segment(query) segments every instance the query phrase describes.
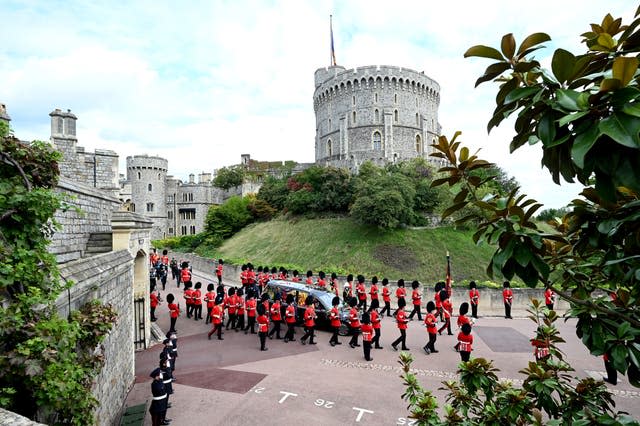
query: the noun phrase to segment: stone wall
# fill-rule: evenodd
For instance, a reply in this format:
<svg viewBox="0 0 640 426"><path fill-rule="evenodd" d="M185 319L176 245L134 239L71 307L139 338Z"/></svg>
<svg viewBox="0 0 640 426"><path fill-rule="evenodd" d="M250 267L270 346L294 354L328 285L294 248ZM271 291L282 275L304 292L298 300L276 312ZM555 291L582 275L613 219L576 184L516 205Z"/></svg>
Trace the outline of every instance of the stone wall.
<svg viewBox="0 0 640 426"><path fill-rule="evenodd" d="M480 300L478 311L480 316L504 316L504 306L502 298L502 289L480 288ZM525 288L513 288L513 296L512 315L521 317L528 315L526 311L529 305L530 298L536 298L544 302L544 290L540 288L535 289ZM217 264L217 260L205 258L193 254L173 253L176 258L189 261L194 271L210 275L213 282L215 268ZM223 281L230 285L239 285L240 266L224 264L224 270ZM461 302L469 302L468 289L453 287L452 301L454 305L454 315L457 315L457 308ZM556 298L555 310L562 315L570 307L566 301ZM423 306L433 298L432 284L425 289L423 284ZM389 287L392 294L392 307L396 306L395 300L396 281L390 281ZM346 280L345 276L338 276L341 288ZM405 285L410 290L410 281ZM305 271L300 271L302 276ZM367 286L371 283L367 280Z"/></svg>
<svg viewBox="0 0 640 426"><path fill-rule="evenodd" d="M58 299L56 304L61 315L66 316L70 310L78 309L83 305L96 299L104 303L111 303L118 315L117 324L103 342L105 364L94 382L93 393L99 403L95 415L99 426L113 425L120 408L134 380L133 287L133 258L127 249L68 262L60 266L60 272L63 278L77 282L68 292L64 292Z"/></svg>
<svg viewBox="0 0 640 426"><path fill-rule="evenodd" d="M69 195L67 203L80 210L70 209L57 211L53 218L63 227L53 235L49 251L56 256L58 263L62 263L78 259L84 256L90 234L95 233L110 233L112 212L119 204L118 199L109 195L104 192L61 177L56 191Z"/></svg>
<svg viewBox="0 0 640 426"><path fill-rule="evenodd" d="M35 422L27 418L15 413L0 408L0 425L7 426L46 426L41 423Z"/></svg>

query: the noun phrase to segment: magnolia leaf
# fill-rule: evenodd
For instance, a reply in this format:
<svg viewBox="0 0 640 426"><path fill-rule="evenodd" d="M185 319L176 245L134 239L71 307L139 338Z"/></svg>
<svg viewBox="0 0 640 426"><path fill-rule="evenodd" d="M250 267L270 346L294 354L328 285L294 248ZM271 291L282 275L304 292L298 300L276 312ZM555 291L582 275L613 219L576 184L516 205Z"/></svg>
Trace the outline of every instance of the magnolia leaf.
<svg viewBox="0 0 640 426"><path fill-rule="evenodd" d="M518 88L508 93L504 99L504 103L506 104L514 102L531 95L542 90L538 87L524 87L522 88Z"/></svg>
<svg viewBox="0 0 640 426"><path fill-rule="evenodd" d="M585 131L577 135L572 146L571 155L574 162L580 169L584 168L584 158L597 140L602 135L596 122Z"/></svg>
<svg viewBox="0 0 640 426"><path fill-rule="evenodd" d="M565 109L572 111L576 111L580 110L578 103L578 99L581 93L573 90L568 90L558 89L556 91L557 103Z"/></svg>
<svg viewBox="0 0 640 426"><path fill-rule="evenodd" d="M638 67L639 62L637 57L618 57L614 59L612 69L612 78L620 80L622 87L626 86L632 79Z"/></svg>
<svg viewBox="0 0 640 426"><path fill-rule="evenodd" d="M600 86L600 91L610 91L618 89L622 86L621 81L618 79L608 78L602 80Z"/></svg>
<svg viewBox="0 0 640 426"><path fill-rule="evenodd" d="M576 60L575 56L570 52L563 49L557 49L554 53L552 60L552 71L558 82L563 83L569 79L573 73L574 68Z"/></svg>
<svg viewBox="0 0 640 426"><path fill-rule="evenodd" d="M463 147L460 151L459 158L461 162L467 161L469 158L469 150L467 147Z"/></svg>
<svg viewBox="0 0 640 426"><path fill-rule="evenodd" d="M558 124L561 128L562 127L575 120L581 118L590 113L590 111L578 111L580 112L575 112L567 115L558 120Z"/></svg>
<svg viewBox="0 0 640 426"><path fill-rule="evenodd" d="M597 40L597 44L602 47L608 51L610 51L614 49L616 45L615 41L610 34L604 33L603 33L598 36Z"/></svg>
<svg viewBox="0 0 640 426"><path fill-rule="evenodd" d="M467 200L462 202L458 203L451 206L445 210L442 214L442 220L459 210L466 206L468 204Z"/></svg>
<svg viewBox="0 0 640 426"><path fill-rule="evenodd" d="M640 119L640 102L635 102L637 103L628 104L623 107L622 111L627 114L632 116L639 117Z"/></svg>
<svg viewBox="0 0 640 426"><path fill-rule="evenodd" d="M480 57L499 60L501 61L506 60L499 51L494 48L487 46L481 45L477 45L468 49L464 54L464 58L473 57Z"/></svg>
<svg viewBox="0 0 640 426"><path fill-rule="evenodd" d="M552 143L555 139L556 135L556 130L554 121L551 113L548 112L543 115L538 124L537 129L537 135L542 142L545 146Z"/></svg>
<svg viewBox="0 0 640 426"><path fill-rule="evenodd" d="M638 135L640 128L640 118L627 115L623 113L615 113L600 122L599 125L599 130L610 137L619 144L632 148L640 148L640 139Z"/></svg>
<svg viewBox="0 0 640 426"><path fill-rule="evenodd" d="M518 56L522 56L524 51L525 52L531 47L547 41L551 40L550 36L545 33L534 33L525 38L519 48L517 52Z"/></svg>
<svg viewBox="0 0 640 426"><path fill-rule="evenodd" d="M502 52L507 59L511 59L515 52L516 43L512 33L504 35L501 41L501 48Z"/></svg>

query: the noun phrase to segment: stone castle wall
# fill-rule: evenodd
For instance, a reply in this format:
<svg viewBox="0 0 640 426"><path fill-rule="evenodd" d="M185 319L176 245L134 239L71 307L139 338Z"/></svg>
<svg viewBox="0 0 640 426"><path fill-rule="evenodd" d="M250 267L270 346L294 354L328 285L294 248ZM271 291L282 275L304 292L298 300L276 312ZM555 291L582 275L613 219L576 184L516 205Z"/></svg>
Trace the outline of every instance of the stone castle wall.
<svg viewBox="0 0 640 426"><path fill-rule="evenodd" d="M408 69L389 66L368 66L347 70L341 66L317 69L315 76L314 109L316 116L316 132L315 153L316 163L350 168L355 171L363 161L370 160L376 163L388 163L417 157L428 158L430 151L429 146L441 131L438 122L438 108L440 97L439 84L424 74Z"/></svg>
<svg viewBox="0 0 640 426"><path fill-rule="evenodd" d="M127 180L131 185L132 211L142 214L153 220L154 224L151 239L160 239L166 237L167 221L167 211L166 204L167 200L166 181L168 165L168 160L159 157L143 155L126 157L127 176Z"/></svg>

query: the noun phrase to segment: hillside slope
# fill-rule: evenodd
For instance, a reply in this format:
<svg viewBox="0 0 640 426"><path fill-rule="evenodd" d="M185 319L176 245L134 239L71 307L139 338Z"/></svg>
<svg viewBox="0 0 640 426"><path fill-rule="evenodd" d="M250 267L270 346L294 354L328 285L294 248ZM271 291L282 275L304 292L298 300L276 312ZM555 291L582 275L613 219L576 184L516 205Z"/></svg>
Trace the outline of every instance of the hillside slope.
<svg viewBox="0 0 640 426"><path fill-rule="evenodd" d="M453 279L458 282L473 279L483 281L487 279L484 271L494 249L486 244L478 246L473 244L470 231L459 231L452 228L424 229L416 230L408 229L384 231L377 228L360 225L347 218L330 218L326 219L303 219L291 220L279 219L250 225L227 241L214 254L237 263L251 262L256 266L284 266L290 269L298 269L302 276L306 270L356 274L361 273L368 277L375 275L395 279L403 277L407 280L417 279L425 283L444 279L446 268L446 251L450 251Z"/></svg>

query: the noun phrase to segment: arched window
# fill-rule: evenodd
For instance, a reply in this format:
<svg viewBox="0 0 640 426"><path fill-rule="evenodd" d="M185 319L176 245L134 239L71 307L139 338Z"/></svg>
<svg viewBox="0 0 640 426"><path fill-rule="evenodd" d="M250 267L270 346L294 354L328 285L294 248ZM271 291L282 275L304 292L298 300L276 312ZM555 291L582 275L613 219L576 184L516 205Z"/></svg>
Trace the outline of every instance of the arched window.
<svg viewBox="0 0 640 426"><path fill-rule="evenodd" d="M152 185L150 182L148 185L148 191L152 191Z"/></svg>
<svg viewBox="0 0 640 426"><path fill-rule="evenodd" d="M417 112L415 115L416 122L416 126L419 126L420 122L419 124L419 115Z"/></svg>
<svg viewBox="0 0 640 426"><path fill-rule="evenodd" d="M129 207L129 211L133 212L137 211L135 209L135 203L131 203Z"/></svg>
<svg viewBox="0 0 640 426"><path fill-rule="evenodd" d="M394 103L397 103L398 102L398 98L397 94L398 93L394 94Z"/></svg>
<svg viewBox="0 0 640 426"><path fill-rule="evenodd" d="M375 117L375 121L376 123L379 122L379 110L377 109L376 108L374 113Z"/></svg>
<svg viewBox="0 0 640 426"><path fill-rule="evenodd" d="M422 153L423 151L422 143L420 135L416 135L416 149L417 153Z"/></svg>
<svg viewBox="0 0 640 426"><path fill-rule="evenodd" d="M331 156L332 154L332 143L331 139L328 139L327 144L327 156Z"/></svg>
<svg viewBox="0 0 640 426"><path fill-rule="evenodd" d="M159 182L161 179L161 175L162 174L158 173L158 178Z"/></svg>
<svg viewBox="0 0 640 426"><path fill-rule="evenodd" d="M140 181L141 178L141 172L137 172L137 176Z"/></svg>
<svg viewBox="0 0 640 426"><path fill-rule="evenodd" d="M381 151L382 149L382 142L381 133L377 131L375 131L372 136L373 149L376 151Z"/></svg>
<svg viewBox="0 0 640 426"><path fill-rule="evenodd" d="M398 110L394 110L394 121L397 123L399 120L399 115Z"/></svg>
<svg viewBox="0 0 640 426"><path fill-rule="evenodd" d="M356 103L356 99L354 95L352 98L352 105L356 106L355 105Z"/></svg>
<svg viewBox="0 0 640 426"><path fill-rule="evenodd" d="M353 111L352 116L352 124L355 125L356 123L356 111Z"/></svg>
<svg viewBox="0 0 640 426"><path fill-rule="evenodd" d="M375 101L377 104L378 100L378 93L375 93Z"/></svg>
<svg viewBox="0 0 640 426"><path fill-rule="evenodd" d="M415 103L416 103L416 107L418 107L418 99L416 96Z"/></svg>
<svg viewBox="0 0 640 426"><path fill-rule="evenodd" d="M332 121L330 118L328 121L328 130L331 131L332 129Z"/></svg>

